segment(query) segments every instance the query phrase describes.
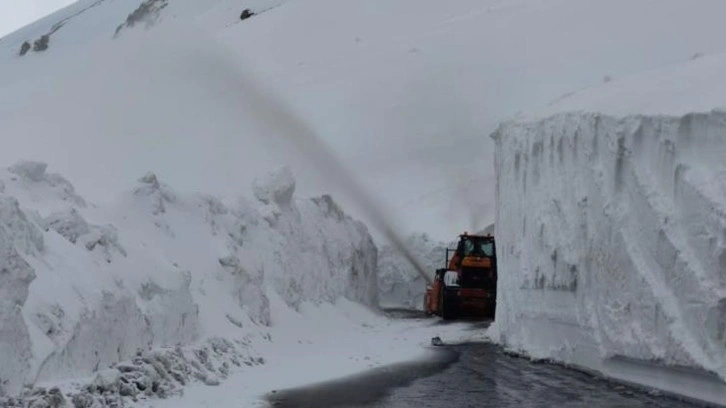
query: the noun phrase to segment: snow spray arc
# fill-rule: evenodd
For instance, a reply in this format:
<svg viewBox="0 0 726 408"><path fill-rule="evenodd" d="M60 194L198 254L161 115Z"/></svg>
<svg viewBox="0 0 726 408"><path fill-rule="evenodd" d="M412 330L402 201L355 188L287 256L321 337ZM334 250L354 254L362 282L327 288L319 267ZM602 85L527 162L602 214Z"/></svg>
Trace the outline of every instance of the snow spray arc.
<svg viewBox="0 0 726 408"><path fill-rule="evenodd" d="M271 89L263 86L261 80L251 73L243 70L240 61L232 59L227 51L213 37L200 31L193 34L193 40L184 44L188 46L205 39L203 48L193 50L195 54L187 56L196 60L203 56L210 64L214 64L219 75L228 77L230 82L240 87L239 92L249 103L249 107L260 122L274 129L276 134L285 138L287 142L294 144L303 155L314 164L316 169L328 177L334 176L334 181L355 200L365 214L379 231L391 242L392 246L404 256L428 283L432 283L432 278L423 265L414 255L397 233L392 220L382 210L382 205L365 189L360 181L354 176L321 139L312 126L303 119ZM186 33L176 33L177 37ZM185 26L185 30L191 29Z"/></svg>
<svg viewBox="0 0 726 408"><path fill-rule="evenodd" d="M394 247L408 260L427 282L432 283L431 278L421 263L412 253L403 240L396 232L391 219L381 210L381 206L334 154L319 137L311 126L296 114L282 99L278 98L270 91L260 86L259 82L253 81L249 74L243 77L251 82L247 84L247 96L253 100L257 117L278 128L280 134L288 138L290 142L295 143L298 147L324 174L335 175L336 179L358 203L378 229L389 239Z"/></svg>
<svg viewBox="0 0 726 408"><path fill-rule="evenodd" d="M279 129L279 134L284 135L312 160L324 174L334 174L337 180L358 203L378 229L389 239L394 247L408 260L427 282L431 283L431 278L421 263L405 244L403 240L396 232L391 219L381 210L381 206L334 154L319 137L310 125L297 115L282 99L278 98L271 92L261 87L257 81L252 81L250 75L243 76L251 82L247 87L247 96L253 99L256 112L259 118Z"/></svg>

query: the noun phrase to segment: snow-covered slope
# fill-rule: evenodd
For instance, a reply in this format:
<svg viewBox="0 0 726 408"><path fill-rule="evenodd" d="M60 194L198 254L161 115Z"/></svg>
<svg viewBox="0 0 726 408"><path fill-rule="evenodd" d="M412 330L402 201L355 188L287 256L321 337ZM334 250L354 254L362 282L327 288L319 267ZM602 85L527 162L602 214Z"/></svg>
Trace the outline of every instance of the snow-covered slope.
<svg viewBox="0 0 726 408"><path fill-rule="evenodd" d="M726 397L726 113L711 108L726 107L726 93L721 76L726 64L724 56L712 56L626 78L570 96L535 114L504 125L494 134L497 148L497 229L501 272L496 322L503 343L537 357L550 358L591 368L615 377L722 404Z"/></svg>
<svg viewBox="0 0 726 408"><path fill-rule="evenodd" d="M226 204L209 195L178 193L159 181L153 173L143 176L132 191L121 195L113 204L98 206L86 202L63 177L47 172L43 163L23 162L2 173L0 187L0 248L3 252L0 319L0 375L3 393L16 394L24 384L86 375L132 357L140 350L195 343L216 337L234 339L263 335L271 322L269 292L280 298L285 306L295 309L303 303L334 302L342 298L368 306L377 306L376 249L366 227L346 216L329 196L303 200L294 198L295 181L286 167L257 180L254 190L255 200L239 199Z"/></svg>
<svg viewBox="0 0 726 408"><path fill-rule="evenodd" d="M114 39L115 32L139 6L142 0L83 0L0 41L0 97L0 132L5 142L0 157L8 166L21 157L45 161L70 178L94 201L104 200L148 168L182 190L202 190L219 195L227 194L229 185L248 185L255 167L290 164L298 176L301 191L310 195L331 192L355 215L357 208L331 174L315 174L314 159L304 158L274 140L281 135L261 129L250 116L240 73L228 66L238 64L254 70L290 101L387 207L406 232L426 230L434 239L447 240L464 229L477 230L493 221L493 146L487 137L499 120L516 112L536 108L568 92L641 71L724 50L722 16L726 6L719 0L702 1L697 8L686 0L553 0L460 0L451 2L399 0L382 3L351 0L302 0L287 2L228 0L204 1L174 0L148 19L157 23L148 31L145 22L125 29ZM63 20L65 25L51 35L48 50L17 56L23 41L34 41ZM264 12L242 22L238 17L244 7ZM97 151L118 152L99 159Z"/></svg>

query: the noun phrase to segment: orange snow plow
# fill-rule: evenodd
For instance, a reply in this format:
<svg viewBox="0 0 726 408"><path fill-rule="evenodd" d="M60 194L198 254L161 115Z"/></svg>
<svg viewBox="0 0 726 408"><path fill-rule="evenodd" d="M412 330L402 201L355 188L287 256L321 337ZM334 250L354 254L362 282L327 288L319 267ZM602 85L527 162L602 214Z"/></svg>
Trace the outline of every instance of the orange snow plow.
<svg viewBox="0 0 726 408"><path fill-rule="evenodd" d="M497 273L495 238L490 235L470 235L466 233L461 235L456 249L446 248L446 268L436 270L433 283L427 287L424 299L424 310L429 315L437 315L447 320L465 316L474 316L494 319L496 303Z"/></svg>

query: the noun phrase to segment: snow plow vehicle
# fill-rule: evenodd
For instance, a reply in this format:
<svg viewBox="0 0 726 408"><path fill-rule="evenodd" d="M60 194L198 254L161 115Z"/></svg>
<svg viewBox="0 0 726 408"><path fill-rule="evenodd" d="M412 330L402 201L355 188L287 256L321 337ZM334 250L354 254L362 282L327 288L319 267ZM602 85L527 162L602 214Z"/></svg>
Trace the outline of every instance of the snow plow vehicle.
<svg viewBox="0 0 726 408"><path fill-rule="evenodd" d="M446 320L454 319L460 317L479 317L493 319L495 314L496 305L497 269L495 239L492 235L471 235L466 232L459 236L459 241L455 249L446 248L445 268L437 269L432 284L427 287L424 298L424 310L429 315L437 315Z"/></svg>

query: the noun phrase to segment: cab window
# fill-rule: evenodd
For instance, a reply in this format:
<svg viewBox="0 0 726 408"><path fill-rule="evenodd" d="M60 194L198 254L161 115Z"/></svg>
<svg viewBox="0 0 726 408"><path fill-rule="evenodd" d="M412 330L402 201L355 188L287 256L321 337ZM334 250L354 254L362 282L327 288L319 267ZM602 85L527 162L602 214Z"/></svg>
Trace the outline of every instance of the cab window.
<svg viewBox="0 0 726 408"><path fill-rule="evenodd" d="M471 256L490 257L494 257L494 246L493 242L485 240L477 240L467 239L462 241L461 252L464 257Z"/></svg>

